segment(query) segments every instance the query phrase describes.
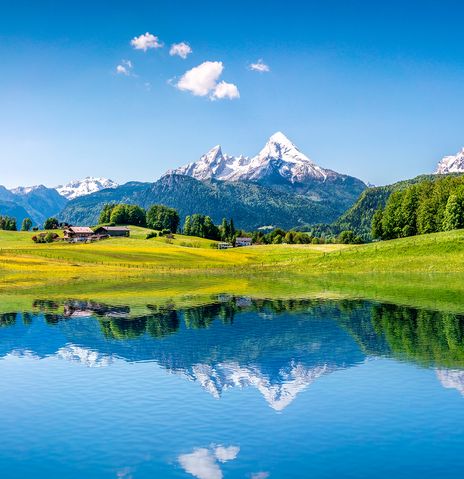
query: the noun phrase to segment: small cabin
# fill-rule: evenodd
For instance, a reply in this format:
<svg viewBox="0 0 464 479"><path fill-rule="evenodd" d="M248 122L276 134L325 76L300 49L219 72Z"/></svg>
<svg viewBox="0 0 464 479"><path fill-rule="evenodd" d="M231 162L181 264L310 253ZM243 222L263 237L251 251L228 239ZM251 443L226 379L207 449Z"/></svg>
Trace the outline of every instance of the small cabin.
<svg viewBox="0 0 464 479"><path fill-rule="evenodd" d="M92 229L88 227L75 227L71 226L64 230L64 239L71 241L84 241L91 237L94 233Z"/></svg>
<svg viewBox="0 0 464 479"><path fill-rule="evenodd" d="M252 238L246 237L237 237L235 241L235 246L238 247L247 246L251 246L252 244Z"/></svg>
<svg viewBox="0 0 464 479"><path fill-rule="evenodd" d="M130 230L128 227L124 226L101 226L95 229L95 234L113 237L129 237L130 235Z"/></svg>
<svg viewBox="0 0 464 479"><path fill-rule="evenodd" d="M217 244L217 248L220 249L227 249L232 248L232 245L230 243L224 242L220 242Z"/></svg>

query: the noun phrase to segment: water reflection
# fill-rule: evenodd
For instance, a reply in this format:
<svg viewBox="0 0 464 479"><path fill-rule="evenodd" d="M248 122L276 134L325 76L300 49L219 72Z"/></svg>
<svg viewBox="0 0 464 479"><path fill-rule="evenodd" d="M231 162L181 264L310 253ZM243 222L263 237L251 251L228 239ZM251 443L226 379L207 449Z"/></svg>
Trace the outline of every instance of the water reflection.
<svg viewBox="0 0 464 479"><path fill-rule="evenodd" d="M353 367L375 357L389 357L436 369L437 378L444 387L453 388L464 394L464 316L387 304L378 304L361 301L312 301L308 300L270 301L237 297L219 296L206 305L178 308L174 304L150 305L134 308L88 301L67 301L62 304L52 301L34 300L30 312L0 314L0 356L12 354L40 359L51 356L93 367L105 367L117 360L132 362L154 361L167 370L198 384L216 398L220 398L227 389L253 387L259 391L272 409L282 412L297 396L320 377L341 369Z"/></svg>
<svg viewBox="0 0 464 479"><path fill-rule="evenodd" d="M178 461L184 471L199 479L223 479L223 472L221 468L221 464L234 460L240 451L239 446L216 446L212 445L208 448L197 448L190 453L178 455Z"/></svg>

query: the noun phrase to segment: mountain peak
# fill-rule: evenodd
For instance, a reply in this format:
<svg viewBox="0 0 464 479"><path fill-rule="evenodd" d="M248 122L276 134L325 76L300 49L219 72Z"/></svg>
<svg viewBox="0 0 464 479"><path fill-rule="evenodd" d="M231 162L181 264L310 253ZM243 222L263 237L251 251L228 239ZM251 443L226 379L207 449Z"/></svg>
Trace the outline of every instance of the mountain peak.
<svg viewBox="0 0 464 479"><path fill-rule="evenodd" d="M110 179L99 177L89 176L81 180L74 180L64 185L60 185L55 188L59 194L70 200L108 188L115 188L119 185Z"/></svg>
<svg viewBox="0 0 464 479"><path fill-rule="evenodd" d="M167 172L182 175L188 175L200 180L204 180L213 178L224 181L247 181L262 182L267 184L282 183L304 183L311 180L325 181L328 177L341 176L336 173L322 168L317 165L308 157L302 153L290 139L281 131L277 131L269 139L259 154L251 158L243 156L232 156L222 153L221 146L217 145L205 154L197 161Z"/></svg>
<svg viewBox="0 0 464 479"><path fill-rule="evenodd" d="M208 163L213 163L219 159L221 159L223 155L222 156L222 152L221 145L216 145L207 152L202 158L204 157L206 161L210 162Z"/></svg>
<svg viewBox="0 0 464 479"><path fill-rule="evenodd" d="M446 156L438 163L437 168L435 172L436 174L459 173L464 172L464 148L455 155Z"/></svg>
<svg viewBox="0 0 464 479"><path fill-rule="evenodd" d="M268 143L272 143L287 144L294 146L294 144L288 138L285 134L280 131L277 131L269 138Z"/></svg>

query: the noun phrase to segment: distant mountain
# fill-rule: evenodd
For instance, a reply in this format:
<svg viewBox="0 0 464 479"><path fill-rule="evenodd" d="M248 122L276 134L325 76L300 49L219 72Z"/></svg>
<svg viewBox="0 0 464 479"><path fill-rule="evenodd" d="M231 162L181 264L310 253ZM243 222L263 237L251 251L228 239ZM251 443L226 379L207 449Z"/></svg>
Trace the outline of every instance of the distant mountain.
<svg viewBox="0 0 464 479"><path fill-rule="evenodd" d="M70 200L109 188L117 188L118 184L110 179L93 177L87 177L82 180L74 180L64 185L60 185L55 188L59 194L69 200Z"/></svg>
<svg viewBox="0 0 464 479"><path fill-rule="evenodd" d="M259 154L251 158L242 155L238 156L231 156L223 153L220 144L214 147L197 161L167 172L167 174L187 175L200 180L214 179L224 181L250 181L271 186L281 185L302 186L319 182L327 182L337 180L344 180L348 178L355 180L365 187L364 183L359 180L335 172L331 170L320 167L304 154L280 131L271 136Z"/></svg>
<svg viewBox="0 0 464 479"><path fill-rule="evenodd" d="M435 173L437 174L460 173L464 173L464 148L455 155L446 156L438 163L437 168Z"/></svg>
<svg viewBox="0 0 464 479"><path fill-rule="evenodd" d="M24 218L30 217L29 213L21 206L13 202L7 201L0 199L0 216L7 216L16 218L18 230Z"/></svg>
<svg viewBox="0 0 464 479"><path fill-rule="evenodd" d="M171 174L163 177L155 183L128 183L114 189L108 189L70 201L60 215L60 219L75 224L96 224L104 203L119 202L133 203L146 208L153 204L159 203L178 209L182 219L187 215L195 213L207 214L218 224L222 218L233 218L238 227L250 230L267 225L273 225L288 228L307 223L316 223L330 219L334 220L353 203L363 188L357 189L350 193L343 189L343 185L335 185L327 192L323 184L316 185L312 195L305 194L244 181L231 182L212 179L200 181L190 176Z"/></svg>
<svg viewBox="0 0 464 479"><path fill-rule="evenodd" d="M19 227L22 220L26 217L30 217L35 224L42 224L47 217L57 215L64 207L67 202L66 198L62 197L55 189L41 185L32 187L19 187L12 190L8 190L4 187L0 185L0 215L8 215L16 218Z"/></svg>
<svg viewBox="0 0 464 479"><path fill-rule="evenodd" d="M29 217L33 220L34 224L40 225L49 217L58 215L59 212L63 210L69 199L72 199L100 191L105 188L116 188L118 185L111 180L104 178L88 177L82 180L76 180L56 188L49 188L42 185L28 186L22 186L9 190L0 185L0 215L6 215L16 217L19 228L19 225L25 217Z"/></svg>
<svg viewBox="0 0 464 479"><path fill-rule="evenodd" d="M207 214L217 223L224 217L233 218L237 226L249 230L268 225L290 228L307 223L334 220L354 203L366 186L362 180L319 167L305 155L279 131L271 137L259 154L252 158L242 156L234 157L223 153L220 146L215 147L197 161L167 172L159 181L149 184L131 183L75 199L67 205L60 216L63 220L77 224L91 224L96 222L100 211L105 203L124 201L147 207L155 203L160 203L176 208L182 217L195 213Z"/></svg>
<svg viewBox="0 0 464 479"><path fill-rule="evenodd" d="M25 188L17 188L11 192L17 191L16 195L17 199L16 202L24 207L28 214L37 224L41 224L49 217L57 215L62 210L68 201L54 189L40 185L35 187Z"/></svg>

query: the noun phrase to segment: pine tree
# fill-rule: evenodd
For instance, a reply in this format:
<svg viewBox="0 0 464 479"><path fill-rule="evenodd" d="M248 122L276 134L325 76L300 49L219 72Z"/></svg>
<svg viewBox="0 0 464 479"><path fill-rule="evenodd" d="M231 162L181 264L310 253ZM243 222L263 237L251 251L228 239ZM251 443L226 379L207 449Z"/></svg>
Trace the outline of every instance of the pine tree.
<svg viewBox="0 0 464 479"><path fill-rule="evenodd" d="M373 238L375 239L379 239L383 238L383 229L382 224L383 212L383 208L380 208L375 211L372 221L371 232Z"/></svg>
<svg viewBox="0 0 464 479"><path fill-rule="evenodd" d="M29 217L23 219L21 227L21 231L28 231L31 229L32 225L32 221Z"/></svg>
<svg viewBox="0 0 464 479"><path fill-rule="evenodd" d="M191 232L191 218L188 214L185 219L183 229L183 234L188 236L192 235Z"/></svg>
<svg viewBox="0 0 464 479"><path fill-rule="evenodd" d="M448 231L461 228L463 227L463 217L464 213L463 208L463 203L457 194L451 194L448 199L445 210L444 214L443 223L443 230Z"/></svg>

